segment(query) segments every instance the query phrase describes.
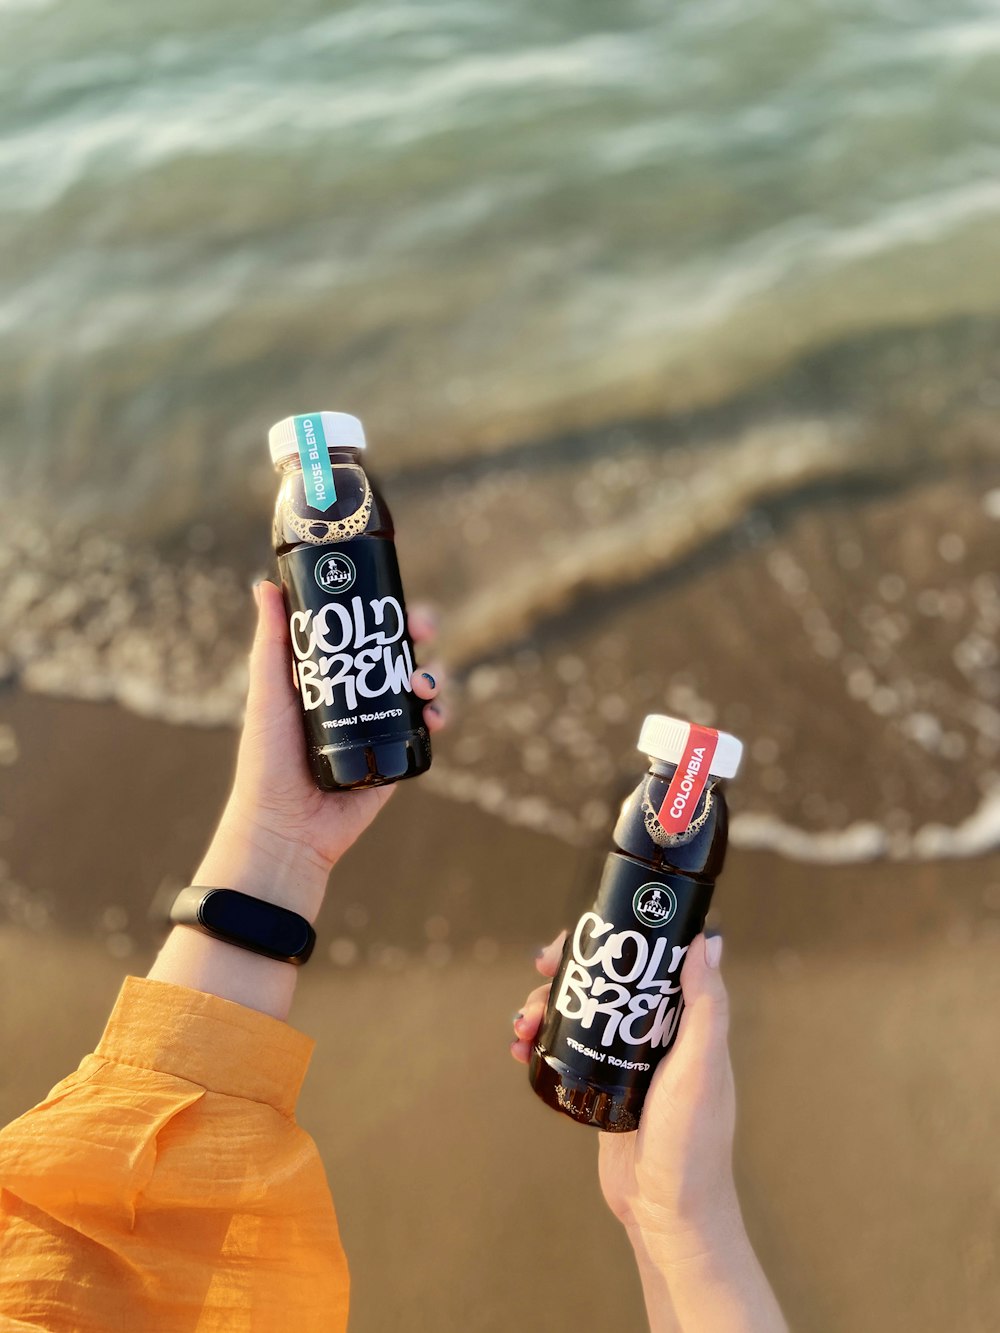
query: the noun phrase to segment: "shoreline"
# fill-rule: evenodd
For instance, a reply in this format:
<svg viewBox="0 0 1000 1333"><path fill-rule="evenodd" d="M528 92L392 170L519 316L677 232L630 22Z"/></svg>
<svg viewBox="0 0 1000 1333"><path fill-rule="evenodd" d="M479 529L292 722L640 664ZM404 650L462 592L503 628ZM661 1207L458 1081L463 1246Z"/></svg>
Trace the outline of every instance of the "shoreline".
<svg viewBox="0 0 1000 1333"><path fill-rule="evenodd" d="M229 728L180 727L136 716L112 704L55 699L8 689L0 692L0 728L15 738L18 758L0 769L0 856L8 920L97 942L121 959L155 944L167 905L200 858L226 797L237 737ZM463 961L529 956L584 905L599 876L609 828L583 848L501 821L470 803L453 802L414 783L402 783L390 807L336 869L320 920L318 958L341 969L367 963L393 970L422 962L434 969ZM838 865L803 864L769 852L732 848L713 908L713 919L742 955L804 955L911 945L932 939L958 946L1000 921L1000 852L962 860L907 862L880 860ZM61 757L54 775L50 755Z"/></svg>
<svg viewBox="0 0 1000 1333"><path fill-rule="evenodd" d="M581 845L606 837L618 792L634 783L636 718L663 711L733 732L746 743L746 761L731 791L735 842L776 848L815 864L853 862L879 852L904 863L947 852L964 858L1000 849L1000 683L994 642L1000 625L1000 583L993 561L1000 507L1000 471L925 483L896 494L844 495L774 513L756 508L719 539L670 570L621 584L628 546L651 542L643 558L655 565L667 546L691 531L683 512L712 497L722 463L708 453L681 479L663 458L653 479L644 460L622 458L609 473L576 476L577 504L591 516L577 537L544 531L562 481L549 477L523 493L516 477L484 495L459 494L463 529L439 540L440 500L402 503L400 555L411 592L449 609L438 650L455 674L449 689L456 723L422 792L454 793L483 812L502 811L505 822ZM28 522L13 526L0 617L8 627L0 678L53 708L83 698L116 700L138 716L209 729L235 724L241 713L253 607L240 574L192 555L176 566L94 535L78 547L51 534L36 551L36 534ZM457 670L448 646L489 632L492 655ZM640 512L632 510L642 478L650 481ZM567 605L550 603L549 575ZM525 606L542 615L537 624L522 624Z"/></svg>

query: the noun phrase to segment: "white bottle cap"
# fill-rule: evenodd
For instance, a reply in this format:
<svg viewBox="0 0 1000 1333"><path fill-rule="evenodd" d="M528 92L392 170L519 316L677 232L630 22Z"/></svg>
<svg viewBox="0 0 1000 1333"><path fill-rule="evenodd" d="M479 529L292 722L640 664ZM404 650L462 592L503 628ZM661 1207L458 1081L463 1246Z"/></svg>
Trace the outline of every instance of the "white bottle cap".
<svg viewBox="0 0 1000 1333"><path fill-rule="evenodd" d="M689 722L662 715L653 714L646 717L642 726L637 748L652 759L676 764L683 758L692 726ZM729 733L718 731L716 749L709 767L709 772L714 776L729 778L735 776L740 764L743 748L742 742Z"/></svg>
<svg viewBox="0 0 1000 1333"><path fill-rule="evenodd" d="M286 459L297 454L299 449L296 422L312 422L312 430L323 437L328 448L365 449L366 443L362 422L355 416L340 412L323 411L321 412L287 417L270 428L268 439L272 462L276 466Z"/></svg>

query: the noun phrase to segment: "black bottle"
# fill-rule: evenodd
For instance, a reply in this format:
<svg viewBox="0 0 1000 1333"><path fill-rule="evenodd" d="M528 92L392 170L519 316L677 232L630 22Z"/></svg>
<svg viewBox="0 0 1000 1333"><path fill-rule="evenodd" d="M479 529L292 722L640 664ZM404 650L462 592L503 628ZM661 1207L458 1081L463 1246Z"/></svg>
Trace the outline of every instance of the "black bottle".
<svg viewBox="0 0 1000 1333"><path fill-rule="evenodd" d="M529 1078L536 1093L549 1105L581 1123L617 1133L635 1130L654 1070L675 1040L683 1005L679 977L686 949L702 929L726 852L728 815L720 779L736 775L743 745L732 735L664 716L649 715L642 726L638 748L650 757L650 769L622 807L594 906L582 916L568 938L530 1061Z"/></svg>
<svg viewBox="0 0 1000 1333"><path fill-rule="evenodd" d="M425 772L431 764L430 738L423 721L423 705L410 688L414 661L389 509L362 466L361 455L366 443L361 421L345 413L321 412L285 418L268 432L272 460L282 476L274 518L274 544L288 619L309 764L318 787L324 790L347 790L390 783Z"/></svg>

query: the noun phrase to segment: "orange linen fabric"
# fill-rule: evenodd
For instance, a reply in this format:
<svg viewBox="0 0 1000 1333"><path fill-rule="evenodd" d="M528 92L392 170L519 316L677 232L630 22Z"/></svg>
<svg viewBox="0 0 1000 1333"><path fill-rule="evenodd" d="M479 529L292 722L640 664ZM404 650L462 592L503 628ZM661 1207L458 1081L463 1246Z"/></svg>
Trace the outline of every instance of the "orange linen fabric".
<svg viewBox="0 0 1000 1333"><path fill-rule="evenodd" d="M343 1333L347 1324L349 1273L325 1176L314 1142L294 1121L294 1108L313 1048L313 1041L278 1020L219 998L165 983L127 977L98 1048L39 1105L0 1132L0 1330L57 1333L195 1333Z"/></svg>

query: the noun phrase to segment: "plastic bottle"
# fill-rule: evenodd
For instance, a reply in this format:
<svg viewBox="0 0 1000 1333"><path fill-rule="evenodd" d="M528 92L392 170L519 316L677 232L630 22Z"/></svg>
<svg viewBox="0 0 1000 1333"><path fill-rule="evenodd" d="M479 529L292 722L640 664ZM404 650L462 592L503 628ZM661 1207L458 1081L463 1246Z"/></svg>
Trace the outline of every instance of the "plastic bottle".
<svg viewBox="0 0 1000 1333"><path fill-rule="evenodd" d="M622 807L596 899L569 935L530 1060L529 1077L536 1093L549 1105L579 1122L614 1132L636 1130L654 1069L675 1041L683 1004L679 976L687 948L703 927L727 848L728 813L720 780L736 775L743 745L732 735L660 715L649 715L642 726L638 748L649 757L650 769Z"/></svg>
<svg viewBox="0 0 1000 1333"><path fill-rule="evenodd" d="M325 791L347 790L386 784L423 773L431 766L430 738L422 718L423 705L410 689L414 659L394 541L394 527L387 505L361 464L366 442L361 420L343 412L319 412L286 418L269 430L270 457L282 477L274 517L274 545L288 619L309 764L317 785Z"/></svg>

